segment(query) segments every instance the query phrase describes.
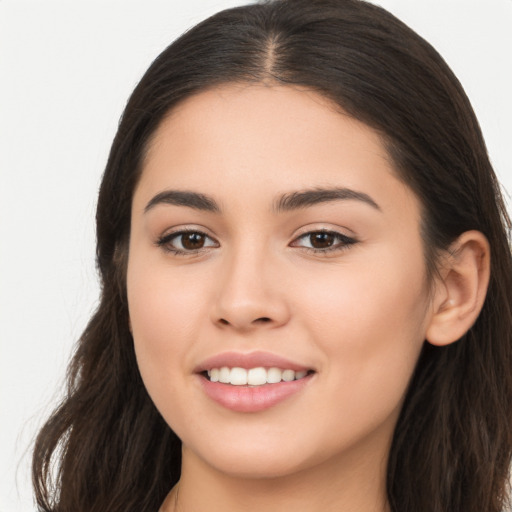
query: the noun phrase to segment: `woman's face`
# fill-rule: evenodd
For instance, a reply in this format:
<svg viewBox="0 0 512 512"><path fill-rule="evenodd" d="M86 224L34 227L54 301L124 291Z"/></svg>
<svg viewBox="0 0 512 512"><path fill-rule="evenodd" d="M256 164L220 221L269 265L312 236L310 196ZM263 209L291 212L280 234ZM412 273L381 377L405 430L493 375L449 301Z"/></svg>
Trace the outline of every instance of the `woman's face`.
<svg viewBox="0 0 512 512"><path fill-rule="evenodd" d="M130 319L139 367L149 394L166 421L183 441L185 455L224 473L252 476L286 475L325 463L343 464L355 456L361 465L384 461L404 394L425 338L431 312L420 232L420 206L412 191L398 179L377 133L365 125L335 110L327 100L315 93L284 86L229 85L198 94L182 103L159 127L150 147L134 197L127 280Z"/></svg>

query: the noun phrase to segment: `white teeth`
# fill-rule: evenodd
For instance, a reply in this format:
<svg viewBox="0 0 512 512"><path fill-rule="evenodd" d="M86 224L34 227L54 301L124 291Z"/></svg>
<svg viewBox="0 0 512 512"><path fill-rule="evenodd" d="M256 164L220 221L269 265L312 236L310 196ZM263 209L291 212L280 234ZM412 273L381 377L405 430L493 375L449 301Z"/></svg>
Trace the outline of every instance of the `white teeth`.
<svg viewBox="0 0 512 512"><path fill-rule="evenodd" d="M246 385L248 376L247 374L247 370L246 370L242 368L235 367L231 369L230 374L230 383L233 385Z"/></svg>
<svg viewBox="0 0 512 512"><path fill-rule="evenodd" d="M289 369L282 371L282 380L286 382L289 382L294 380L295 378L295 372L292 370L287 370Z"/></svg>
<svg viewBox="0 0 512 512"><path fill-rule="evenodd" d="M282 375L282 371L278 368L270 368L267 372L267 383L279 383L281 380Z"/></svg>
<svg viewBox="0 0 512 512"><path fill-rule="evenodd" d="M266 384L274 384L282 381L287 382L304 378L309 373L306 371L296 371L289 369L283 370L275 367L269 368L260 367L252 368L248 370L240 367L223 367L219 368L213 368L207 371L208 376L211 382L217 382L239 386L247 385L252 386L258 386Z"/></svg>
<svg viewBox="0 0 512 512"><path fill-rule="evenodd" d="M261 366L257 368L253 368L248 371L247 383L250 385L262 385L267 383L267 370Z"/></svg>
<svg viewBox="0 0 512 512"><path fill-rule="evenodd" d="M219 382L224 383L230 383L230 369L227 367L221 367L219 371Z"/></svg>

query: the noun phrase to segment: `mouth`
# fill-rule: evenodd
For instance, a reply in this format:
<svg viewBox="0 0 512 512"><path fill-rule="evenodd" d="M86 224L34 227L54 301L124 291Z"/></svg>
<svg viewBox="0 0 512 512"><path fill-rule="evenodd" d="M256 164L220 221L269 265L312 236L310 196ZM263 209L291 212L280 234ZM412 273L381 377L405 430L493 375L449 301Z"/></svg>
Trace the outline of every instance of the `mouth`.
<svg viewBox="0 0 512 512"><path fill-rule="evenodd" d="M291 382L304 379L314 373L314 370L296 370L288 368L270 367L256 367L252 368L232 367L223 366L221 367L216 367L200 372L203 377L210 382L216 382L233 386L259 387L277 384L284 382Z"/></svg>
<svg viewBox="0 0 512 512"><path fill-rule="evenodd" d="M261 351L242 353L234 351L221 353L209 358L198 365L194 372L197 376L202 389L206 396L217 404L234 412L255 413L272 408L283 402L289 402L292 398L301 396L314 382L317 370L277 354Z"/></svg>

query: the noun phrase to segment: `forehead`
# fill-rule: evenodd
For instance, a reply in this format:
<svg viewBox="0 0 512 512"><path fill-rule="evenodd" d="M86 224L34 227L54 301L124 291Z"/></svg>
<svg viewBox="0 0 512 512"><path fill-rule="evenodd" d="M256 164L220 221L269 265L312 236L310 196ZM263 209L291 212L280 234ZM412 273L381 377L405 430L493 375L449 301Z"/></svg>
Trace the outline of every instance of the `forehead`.
<svg viewBox="0 0 512 512"><path fill-rule="evenodd" d="M268 197L269 202L276 194L286 193L292 189L341 186L383 196L383 203L396 200L396 188L405 186L397 177L385 147L378 133L363 123L349 116L328 99L313 91L298 87L238 84L229 84L202 92L183 101L163 120L151 141L146 156L139 188L146 190L146 195L157 193L166 188L193 189L212 195L232 192L246 200L255 195Z"/></svg>
<svg viewBox="0 0 512 512"><path fill-rule="evenodd" d="M304 87L275 85L235 83L223 85L203 91L186 99L173 108L160 125L153 137L148 149L148 156L152 156L161 144L169 145L171 137L179 137L181 144L186 140L192 143L222 142L226 146L224 136L232 135L230 150L242 146L246 148L258 148L257 142L274 143L266 149L268 150L276 144L292 143L307 140L308 144L301 147L300 157L310 148L313 152L316 144L321 142L323 146L362 143L366 154L377 154L387 161L388 155L377 132L347 114L335 103L318 93ZM293 144L287 156L291 159L297 147ZM322 158L318 153L315 158ZM182 150L188 149L181 145Z"/></svg>

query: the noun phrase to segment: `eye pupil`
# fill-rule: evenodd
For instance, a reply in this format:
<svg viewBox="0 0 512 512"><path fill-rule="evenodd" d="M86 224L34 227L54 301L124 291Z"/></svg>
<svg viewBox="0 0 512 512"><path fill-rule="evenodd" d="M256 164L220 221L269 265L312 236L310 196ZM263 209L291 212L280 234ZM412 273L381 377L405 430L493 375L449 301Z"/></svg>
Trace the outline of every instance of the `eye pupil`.
<svg viewBox="0 0 512 512"><path fill-rule="evenodd" d="M190 250L199 249L203 247L205 242L205 235L198 233L187 233L182 235L182 246L186 249Z"/></svg>
<svg viewBox="0 0 512 512"><path fill-rule="evenodd" d="M312 247L319 249L329 247L333 245L335 238L333 234L324 232L318 232L310 235L310 240Z"/></svg>

